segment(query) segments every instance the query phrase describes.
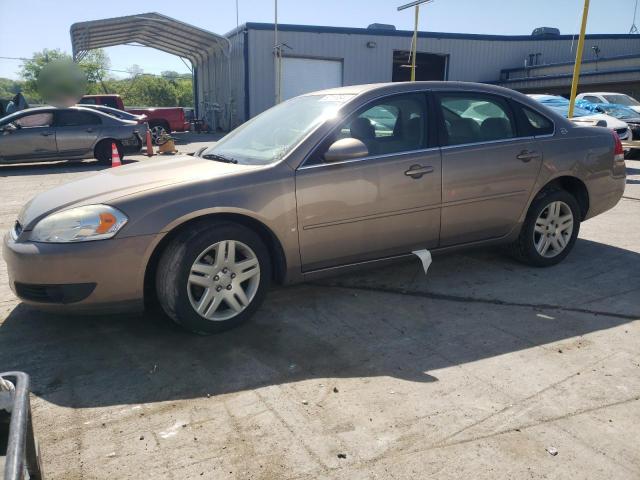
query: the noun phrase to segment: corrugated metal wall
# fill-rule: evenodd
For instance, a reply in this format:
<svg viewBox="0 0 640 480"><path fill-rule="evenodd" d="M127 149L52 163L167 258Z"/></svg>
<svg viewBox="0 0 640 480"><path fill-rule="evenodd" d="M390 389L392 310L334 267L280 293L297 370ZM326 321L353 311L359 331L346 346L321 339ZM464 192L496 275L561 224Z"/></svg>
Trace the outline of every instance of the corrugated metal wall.
<svg viewBox="0 0 640 480"><path fill-rule="evenodd" d="M205 60L196 64L197 86L198 116L205 119L210 126L220 128L224 130L230 130L245 121L245 100L244 77L245 73L244 56L244 31L239 32L228 36L231 46L229 57L219 51L215 52Z"/></svg>
<svg viewBox="0 0 640 480"><path fill-rule="evenodd" d="M574 60L575 46L570 39L548 40L533 39L529 40L483 40L464 38L448 38L420 37L418 41L418 51L449 55L448 80L490 82L498 81L502 69L522 66L529 54L541 54L540 63L554 63ZM342 59L344 63L344 85L392 81L392 56L394 50L410 50L411 36L386 35L361 33L323 33L281 30L279 40L291 48L284 47L283 55L337 59ZM273 30L249 28L248 49L250 116L255 115L274 105L275 90L274 59L273 53L274 35ZM597 44L600 49L600 57L608 57L640 52L640 35L635 38L600 38L586 41L585 60L593 57L591 46ZM376 43L376 48L367 48L366 44L371 41Z"/></svg>

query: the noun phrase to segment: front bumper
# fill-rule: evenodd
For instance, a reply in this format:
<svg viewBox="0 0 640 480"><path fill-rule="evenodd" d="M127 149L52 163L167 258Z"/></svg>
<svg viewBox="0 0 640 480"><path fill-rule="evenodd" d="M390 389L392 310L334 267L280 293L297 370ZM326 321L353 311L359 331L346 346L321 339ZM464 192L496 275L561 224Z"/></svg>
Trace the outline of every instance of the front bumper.
<svg viewBox="0 0 640 480"><path fill-rule="evenodd" d="M156 235L63 244L53 244L16 241L8 232L4 238L3 253L8 269L10 287L23 302L45 309L96 313L120 311L138 311L143 309L143 291L145 268Z"/></svg>

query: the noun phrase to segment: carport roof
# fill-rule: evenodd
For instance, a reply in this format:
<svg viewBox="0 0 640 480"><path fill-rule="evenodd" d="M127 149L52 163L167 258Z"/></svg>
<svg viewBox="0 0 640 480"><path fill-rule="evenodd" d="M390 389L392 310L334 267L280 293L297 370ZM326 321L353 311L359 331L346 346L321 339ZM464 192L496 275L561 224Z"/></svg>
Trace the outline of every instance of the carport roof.
<svg viewBox="0 0 640 480"><path fill-rule="evenodd" d="M153 12L141 14L75 23L71 26L70 31L74 59L81 60L88 50L132 43L150 47L188 59L194 64L201 62L217 50L228 55L229 41L224 37L163 15Z"/></svg>

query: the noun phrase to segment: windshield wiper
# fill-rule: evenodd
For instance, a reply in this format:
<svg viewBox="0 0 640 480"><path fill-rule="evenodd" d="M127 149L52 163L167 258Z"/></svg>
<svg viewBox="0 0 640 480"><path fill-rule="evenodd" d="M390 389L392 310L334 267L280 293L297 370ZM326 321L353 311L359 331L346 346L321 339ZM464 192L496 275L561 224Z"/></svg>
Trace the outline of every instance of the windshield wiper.
<svg viewBox="0 0 640 480"><path fill-rule="evenodd" d="M238 161L232 158L231 158L216 154L205 154L201 156L203 157L202 158L210 160L219 161L219 162L236 164L238 163Z"/></svg>

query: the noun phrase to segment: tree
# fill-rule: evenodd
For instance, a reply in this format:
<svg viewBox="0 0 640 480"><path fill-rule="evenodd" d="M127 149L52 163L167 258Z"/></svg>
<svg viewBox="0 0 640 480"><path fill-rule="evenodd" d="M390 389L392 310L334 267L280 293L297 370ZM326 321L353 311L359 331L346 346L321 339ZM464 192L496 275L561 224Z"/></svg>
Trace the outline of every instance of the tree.
<svg viewBox="0 0 640 480"><path fill-rule="evenodd" d="M71 55L58 49L43 49L42 51L34 53L31 59L24 62L20 73L21 77L24 81L24 90L27 95L34 99L41 100L37 82L42 69L47 65L53 62L68 62L72 61ZM91 91L95 85L102 82L106 75L110 66L110 59L103 49L90 50L78 64L87 77L88 87Z"/></svg>
<svg viewBox="0 0 640 480"><path fill-rule="evenodd" d="M20 76L24 81L24 92L31 98L41 101L37 82L41 71L46 65L54 61L71 61L72 59L70 55L58 49L51 50L45 49L40 52L35 52L30 60L25 61L20 72Z"/></svg>

